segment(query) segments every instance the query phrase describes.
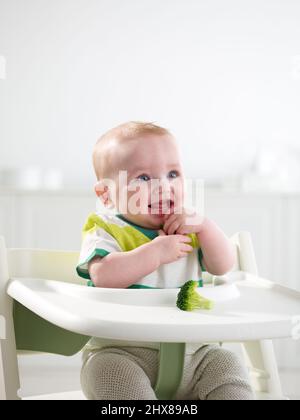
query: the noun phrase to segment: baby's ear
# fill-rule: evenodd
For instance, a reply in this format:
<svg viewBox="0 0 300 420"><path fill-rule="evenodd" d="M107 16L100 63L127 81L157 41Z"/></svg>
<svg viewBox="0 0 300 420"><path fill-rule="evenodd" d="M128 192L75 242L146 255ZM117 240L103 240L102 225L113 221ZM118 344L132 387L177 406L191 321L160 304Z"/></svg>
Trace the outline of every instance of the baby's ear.
<svg viewBox="0 0 300 420"><path fill-rule="evenodd" d="M95 192L97 196L103 203L105 205L109 204L109 195L108 186L101 180L99 181L97 181L94 187Z"/></svg>

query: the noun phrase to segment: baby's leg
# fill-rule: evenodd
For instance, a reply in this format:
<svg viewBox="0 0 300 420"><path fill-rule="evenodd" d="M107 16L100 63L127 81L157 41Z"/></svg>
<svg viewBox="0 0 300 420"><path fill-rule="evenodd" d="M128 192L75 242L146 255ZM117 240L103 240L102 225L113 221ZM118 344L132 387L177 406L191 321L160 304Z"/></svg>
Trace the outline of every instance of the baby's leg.
<svg viewBox="0 0 300 420"><path fill-rule="evenodd" d="M198 358L198 366L195 374L198 376L197 389L197 393L200 400L251 400L255 399L249 380L248 375L239 358L234 353L216 346L208 346L202 350L206 352L205 357L202 357L201 350L194 355Z"/></svg>
<svg viewBox="0 0 300 420"><path fill-rule="evenodd" d="M88 399L95 400L157 400L153 389L156 380L158 368L158 351L154 349L131 347L107 347L91 353L82 367L81 374L81 383L84 394Z"/></svg>

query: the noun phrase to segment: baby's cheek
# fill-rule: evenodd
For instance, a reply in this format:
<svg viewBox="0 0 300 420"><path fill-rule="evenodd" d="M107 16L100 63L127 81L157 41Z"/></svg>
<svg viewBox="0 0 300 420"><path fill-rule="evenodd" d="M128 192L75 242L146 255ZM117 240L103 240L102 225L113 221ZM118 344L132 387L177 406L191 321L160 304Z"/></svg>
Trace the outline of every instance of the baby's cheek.
<svg viewBox="0 0 300 420"><path fill-rule="evenodd" d="M175 210L176 208L176 214L182 214L183 210L184 204L183 196L181 195L177 195L179 196L175 196L174 205Z"/></svg>
<svg viewBox="0 0 300 420"><path fill-rule="evenodd" d="M182 203L183 202L184 192L184 185L182 181L178 179L174 181L172 186L174 191L175 198L177 198L178 202Z"/></svg>
<svg viewBox="0 0 300 420"><path fill-rule="evenodd" d="M147 214L148 206L149 202L148 195L148 190L139 186L135 186L131 185L129 188L125 188L122 193L118 199L119 207L126 208L126 212L134 214Z"/></svg>

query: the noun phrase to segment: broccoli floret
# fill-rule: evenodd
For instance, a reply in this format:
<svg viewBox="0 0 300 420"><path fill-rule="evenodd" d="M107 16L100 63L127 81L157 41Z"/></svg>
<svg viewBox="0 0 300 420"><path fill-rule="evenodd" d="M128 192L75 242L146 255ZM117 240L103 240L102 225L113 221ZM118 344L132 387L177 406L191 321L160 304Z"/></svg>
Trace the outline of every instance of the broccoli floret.
<svg viewBox="0 0 300 420"><path fill-rule="evenodd" d="M212 309L214 305L213 302L205 298L198 293L196 289L198 285L198 282L193 280L189 280L181 287L179 292L177 298L176 306L180 309L186 311L191 311L197 309L203 309L208 310Z"/></svg>

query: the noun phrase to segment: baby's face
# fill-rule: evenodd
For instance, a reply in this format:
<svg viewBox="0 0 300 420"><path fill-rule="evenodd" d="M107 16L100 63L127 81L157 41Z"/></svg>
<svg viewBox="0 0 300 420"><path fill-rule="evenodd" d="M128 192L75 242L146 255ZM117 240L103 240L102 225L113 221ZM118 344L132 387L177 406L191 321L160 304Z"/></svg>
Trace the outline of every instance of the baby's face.
<svg viewBox="0 0 300 420"><path fill-rule="evenodd" d="M127 177L127 183L123 185L116 183L116 191L115 208L130 221L146 228L155 229L159 229L163 224L166 215L171 213L180 211L183 205L184 195L184 177L178 148L175 139L169 135L153 135L148 134L145 136L121 142L114 157L114 167L119 169L117 171L126 171Z"/></svg>

